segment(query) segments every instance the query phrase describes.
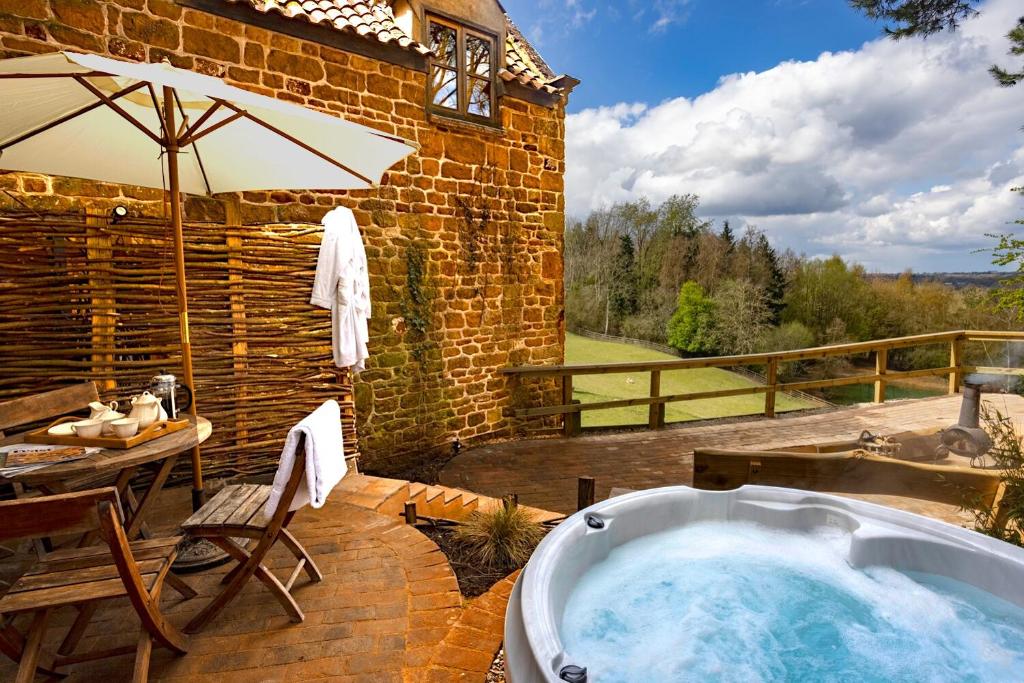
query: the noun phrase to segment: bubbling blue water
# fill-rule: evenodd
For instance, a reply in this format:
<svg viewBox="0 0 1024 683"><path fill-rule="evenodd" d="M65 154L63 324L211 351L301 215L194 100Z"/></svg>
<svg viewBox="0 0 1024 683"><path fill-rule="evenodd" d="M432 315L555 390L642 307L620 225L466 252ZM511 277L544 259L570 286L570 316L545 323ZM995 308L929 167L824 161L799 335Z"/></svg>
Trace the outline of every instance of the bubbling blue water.
<svg viewBox="0 0 1024 683"><path fill-rule="evenodd" d="M570 662L587 667L593 683L682 681L944 681L1024 681L1024 610L966 584L927 574L906 574L887 568L854 569L847 562L850 535L832 527L796 533L738 521L693 524L640 538L621 546L585 573L568 599L560 632Z"/></svg>

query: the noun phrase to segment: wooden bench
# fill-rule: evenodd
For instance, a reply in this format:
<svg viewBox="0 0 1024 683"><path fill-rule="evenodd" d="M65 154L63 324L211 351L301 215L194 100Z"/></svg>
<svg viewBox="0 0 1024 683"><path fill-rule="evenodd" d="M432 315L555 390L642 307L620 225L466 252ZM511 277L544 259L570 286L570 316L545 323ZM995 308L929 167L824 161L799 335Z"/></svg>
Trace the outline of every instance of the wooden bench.
<svg viewBox="0 0 1024 683"><path fill-rule="evenodd" d="M0 402L0 437L4 436L5 431L9 431L15 428L71 414L89 408L89 403L100 400L94 382L86 382L38 394Z"/></svg>
<svg viewBox="0 0 1024 683"><path fill-rule="evenodd" d="M106 544L59 550L47 555L14 583L0 601L0 650L19 663L17 683L30 683L38 671L53 676L56 669L76 663L136 652L133 681L147 681L150 656L154 643L181 655L187 651L187 639L164 618L159 605L161 590L175 556L180 537L153 539L129 542L122 522L121 505L115 488L109 488L0 502L0 540L5 540L62 534L85 534L97 531ZM136 643L122 647L75 654L76 649L99 602L116 598L128 598L141 622L139 637ZM42 655L43 637L52 611L65 607L78 608L78 615L55 655ZM27 634L23 636L12 624L13 616L25 613L33 615ZM186 599L196 596L195 592L179 581L170 585Z"/></svg>
<svg viewBox="0 0 1024 683"><path fill-rule="evenodd" d="M819 453L768 451L745 451L710 449L697 449L694 453L694 488L710 490L732 490L747 484L776 486L831 493L889 495L926 500L959 507L975 500L994 509L997 520L1002 518L998 508L1006 489L999 473L989 470L904 461L858 451Z"/></svg>

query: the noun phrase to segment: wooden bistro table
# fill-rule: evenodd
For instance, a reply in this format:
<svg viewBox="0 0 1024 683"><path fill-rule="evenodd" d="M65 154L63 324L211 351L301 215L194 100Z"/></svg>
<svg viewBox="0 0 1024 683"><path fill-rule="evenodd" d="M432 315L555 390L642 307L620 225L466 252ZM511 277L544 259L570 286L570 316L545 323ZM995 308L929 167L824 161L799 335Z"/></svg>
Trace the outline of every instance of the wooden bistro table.
<svg viewBox="0 0 1024 683"><path fill-rule="evenodd" d="M131 539L139 535L148 536L145 520L146 511L152 506L167 480L179 455L206 441L212 435L212 424L203 417L188 416L193 426L127 449L103 449L82 459L42 468L9 478L0 477L0 481L7 481L36 489L48 494L56 494L88 487L94 482L114 476L114 484L121 499L125 517L124 525L127 536ZM153 472L152 480L140 498L136 497L130 485L141 468ZM0 445L22 443L18 434L0 439Z"/></svg>

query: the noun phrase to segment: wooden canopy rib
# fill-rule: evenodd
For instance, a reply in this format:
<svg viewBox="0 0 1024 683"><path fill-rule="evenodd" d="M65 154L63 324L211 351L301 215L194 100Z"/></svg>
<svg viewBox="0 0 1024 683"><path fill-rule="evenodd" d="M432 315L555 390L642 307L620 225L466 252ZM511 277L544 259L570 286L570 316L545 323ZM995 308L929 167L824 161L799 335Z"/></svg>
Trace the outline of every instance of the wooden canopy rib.
<svg viewBox="0 0 1024 683"><path fill-rule="evenodd" d="M199 117L179 138L179 143L184 144L188 144L197 130L222 106L219 102L213 102L215 103L203 113Z"/></svg>
<svg viewBox="0 0 1024 683"><path fill-rule="evenodd" d="M203 137L245 116L240 113L236 113L218 122L213 124L202 130L195 132L196 125L186 131L186 137L181 140L181 145L191 145Z"/></svg>
<svg viewBox="0 0 1024 683"><path fill-rule="evenodd" d="M145 83L154 107L154 111L160 111L161 109L156 92L151 82L147 82ZM169 139L166 128L165 127L163 118L161 116L159 119L162 133L164 140Z"/></svg>
<svg viewBox="0 0 1024 683"><path fill-rule="evenodd" d="M110 108L146 135L153 141L162 147L167 143L142 123L132 116L109 97L82 77L76 75L74 79Z"/></svg>
<svg viewBox="0 0 1024 683"><path fill-rule="evenodd" d="M0 74L0 79L57 78L73 78L80 77L84 78L95 77L112 77L110 73L95 71L87 72L63 73L38 73L34 74L18 73L4 73Z"/></svg>
<svg viewBox="0 0 1024 683"><path fill-rule="evenodd" d="M174 100L182 117L182 126L176 136L179 147L191 146L196 158L199 169L202 176L207 195L212 195L212 189L198 147L194 146L194 142L183 142L182 137L189 128L188 123L188 118L176 90L172 90ZM171 139L166 133L165 129L165 139Z"/></svg>
<svg viewBox="0 0 1024 683"><path fill-rule="evenodd" d="M216 101L240 114L249 120L259 125L312 154L361 180L371 186L376 185L373 181L320 151L244 110L230 102L217 98Z"/></svg>
<svg viewBox="0 0 1024 683"><path fill-rule="evenodd" d="M31 131L27 132L8 142L0 144L0 151L31 138L77 117L85 114L105 104L103 101L97 101L47 123ZM138 90L143 87L146 83L140 82L126 88L111 95L109 99L113 101Z"/></svg>

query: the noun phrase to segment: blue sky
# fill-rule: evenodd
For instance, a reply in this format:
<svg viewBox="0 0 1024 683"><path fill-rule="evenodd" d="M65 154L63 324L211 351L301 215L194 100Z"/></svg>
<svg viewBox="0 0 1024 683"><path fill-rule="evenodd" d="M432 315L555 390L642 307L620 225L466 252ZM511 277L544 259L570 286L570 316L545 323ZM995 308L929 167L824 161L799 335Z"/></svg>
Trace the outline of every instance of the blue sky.
<svg viewBox="0 0 1024 683"><path fill-rule="evenodd" d="M850 9L845 0L619 0L502 0L508 12L557 73L568 73L584 81L571 97L566 124L566 212L577 217L612 203L646 197L656 204L673 194L697 193L703 217L759 227L776 245L815 257L836 253L881 272L990 269L987 233L1011 232L1013 220L1024 215L1024 198L1009 189L1024 184L1024 87L998 88L986 72L993 62L1011 65L1005 35L1021 13L1021 0L984 0L980 18L967 22L959 33L895 42L881 36L882 27Z"/></svg>
<svg viewBox="0 0 1024 683"><path fill-rule="evenodd" d="M821 52L854 49L879 36L882 27L849 8L843 0L697 0L661 3L620 1L608 3L556 0L502 0L506 10L557 73L567 73L583 81L570 100L570 112L624 100L654 102L678 96L692 97L713 89L722 75L738 72L766 70L786 60L814 60Z"/></svg>

